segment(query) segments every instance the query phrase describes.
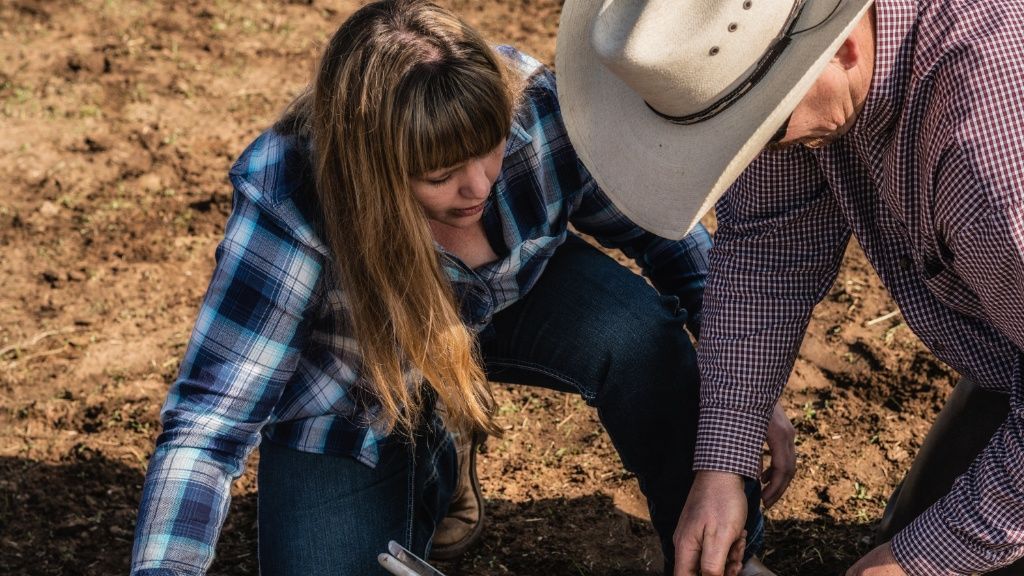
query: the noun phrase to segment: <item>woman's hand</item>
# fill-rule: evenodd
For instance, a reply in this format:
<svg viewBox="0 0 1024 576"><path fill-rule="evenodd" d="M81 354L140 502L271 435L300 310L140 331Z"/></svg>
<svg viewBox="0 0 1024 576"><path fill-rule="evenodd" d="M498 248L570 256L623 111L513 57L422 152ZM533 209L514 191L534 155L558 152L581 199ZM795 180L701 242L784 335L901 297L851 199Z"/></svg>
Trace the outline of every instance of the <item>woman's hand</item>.
<svg viewBox="0 0 1024 576"><path fill-rule="evenodd" d="M786 490L795 473L796 467L795 437L796 432L781 406L781 402L776 404L767 432L767 441L771 458L769 467L762 473L762 498L765 507L769 508L777 502Z"/></svg>

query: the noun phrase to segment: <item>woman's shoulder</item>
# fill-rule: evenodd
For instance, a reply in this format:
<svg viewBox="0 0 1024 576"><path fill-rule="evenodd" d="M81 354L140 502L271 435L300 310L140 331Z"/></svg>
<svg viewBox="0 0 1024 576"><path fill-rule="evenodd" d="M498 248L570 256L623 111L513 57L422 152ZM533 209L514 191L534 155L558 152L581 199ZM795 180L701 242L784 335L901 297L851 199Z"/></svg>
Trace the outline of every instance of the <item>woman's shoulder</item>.
<svg viewBox="0 0 1024 576"><path fill-rule="evenodd" d="M545 124L545 120L553 115L557 116L560 112L558 104L555 77L550 68L535 58L511 46L502 45L496 47L496 51L509 63L511 69L521 75L523 82L523 93L517 108L516 120L526 131L530 131L530 126L539 126Z"/></svg>
<svg viewBox="0 0 1024 576"><path fill-rule="evenodd" d="M312 177L308 141L298 136L283 134L273 129L268 129L262 133L248 145L235 162L229 173L232 181L243 180L251 184L271 200L277 202L287 199L303 181Z"/></svg>
<svg viewBox="0 0 1024 576"><path fill-rule="evenodd" d="M527 90L540 88L553 93L555 88L554 75L548 66L532 56L510 45L497 45L494 50L507 61L511 69L517 73L525 80Z"/></svg>
<svg viewBox="0 0 1024 576"><path fill-rule="evenodd" d="M509 45L499 45L495 47L495 51L507 61L515 71L519 73L524 77L528 78L539 71L546 70L546 67L538 60L532 56Z"/></svg>
<svg viewBox="0 0 1024 576"><path fill-rule="evenodd" d="M293 135L284 134L269 128L249 144L232 166L228 176L236 192L257 207L259 211L279 225L297 239L319 251L323 251L323 245L315 231L314 221L315 207L314 181L308 139Z"/></svg>

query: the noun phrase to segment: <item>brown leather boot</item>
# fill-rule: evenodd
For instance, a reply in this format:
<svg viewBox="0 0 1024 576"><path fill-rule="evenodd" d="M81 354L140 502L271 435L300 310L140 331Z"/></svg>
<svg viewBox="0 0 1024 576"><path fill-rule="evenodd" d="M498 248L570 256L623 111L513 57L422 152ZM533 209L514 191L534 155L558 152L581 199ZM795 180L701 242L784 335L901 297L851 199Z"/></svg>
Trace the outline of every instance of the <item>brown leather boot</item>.
<svg viewBox="0 0 1024 576"><path fill-rule="evenodd" d="M447 515L435 529L430 559L445 560L456 558L461 555L481 538L484 521L484 504L476 470L476 457L478 448L487 439L484 433L455 434L459 470L459 476Z"/></svg>

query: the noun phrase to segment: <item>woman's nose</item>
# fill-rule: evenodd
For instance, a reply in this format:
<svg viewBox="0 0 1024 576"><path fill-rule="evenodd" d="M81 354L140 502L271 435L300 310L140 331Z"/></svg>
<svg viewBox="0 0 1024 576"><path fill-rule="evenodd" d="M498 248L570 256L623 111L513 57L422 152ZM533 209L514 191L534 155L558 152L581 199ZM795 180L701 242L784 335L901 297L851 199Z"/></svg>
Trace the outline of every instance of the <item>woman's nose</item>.
<svg viewBox="0 0 1024 576"><path fill-rule="evenodd" d="M484 199L489 193L493 183L486 173L484 161L478 159L473 159L466 166L466 176L462 184L460 192L466 197Z"/></svg>

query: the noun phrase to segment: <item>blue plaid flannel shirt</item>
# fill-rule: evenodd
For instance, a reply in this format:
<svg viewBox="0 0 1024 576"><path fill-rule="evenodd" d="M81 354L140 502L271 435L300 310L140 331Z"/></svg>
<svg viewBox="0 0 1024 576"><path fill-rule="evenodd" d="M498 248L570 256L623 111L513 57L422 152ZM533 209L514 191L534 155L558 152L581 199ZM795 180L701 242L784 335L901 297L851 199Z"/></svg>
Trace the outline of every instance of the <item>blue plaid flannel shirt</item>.
<svg viewBox="0 0 1024 576"><path fill-rule="evenodd" d="M350 456L372 467L388 437L373 424L377 409L360 376L360 358L341 290L326 282L334 266L308 215L311 180L307 144L268 130L246 149L229 173L235 189L233 209L216 253L216 266L179 373L161 413L163 428L149 465L137 524L132 566L132 574L202 574L208 569L229 504L231 482L243 472L245 461L263 437L299 451ZM710 244L708 232L700 227L681 241L668 241L640 229L615 209L578 160L561 121L553 75L535 60L505 46L498 49L528 78L527 95L514 120L501 171L483 215L485 229L500 258L495 262L473 270L442 251L442 260L459 298L464 321L476 332L486 327L493 315L529 291L572 226L633 258L661 293L677 295L690 316L689 328L696 332Z"/></svg>

